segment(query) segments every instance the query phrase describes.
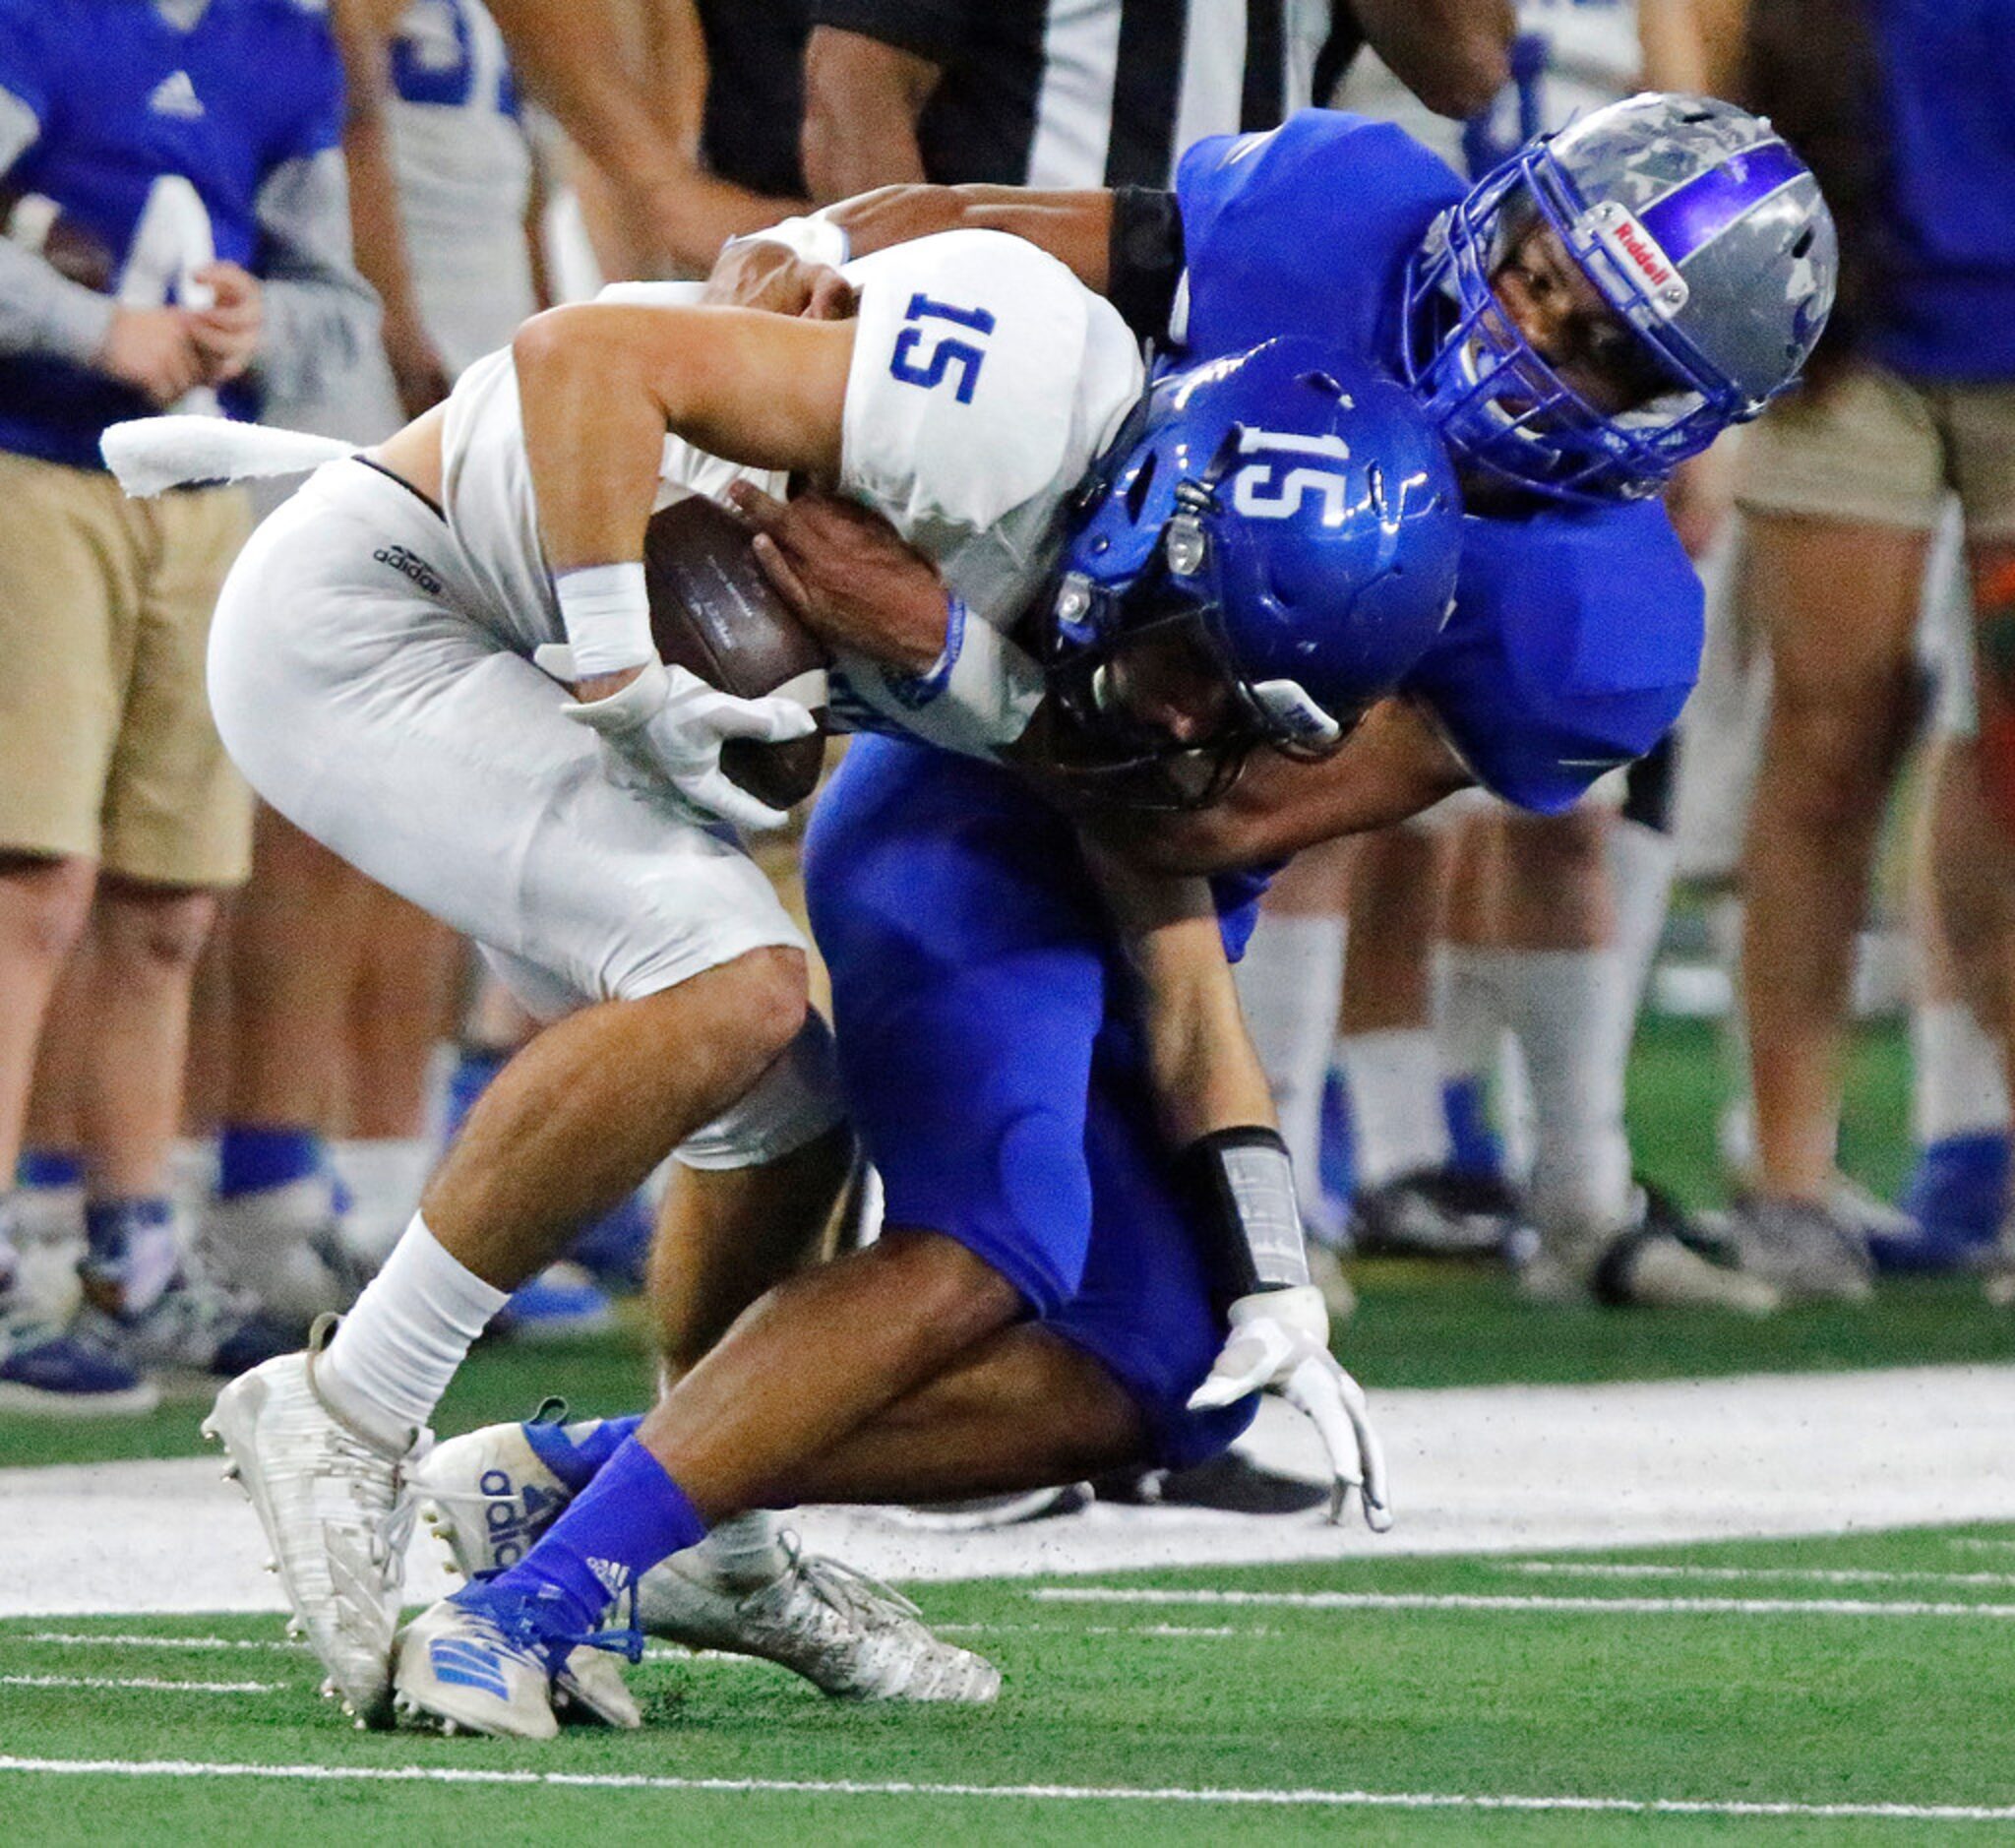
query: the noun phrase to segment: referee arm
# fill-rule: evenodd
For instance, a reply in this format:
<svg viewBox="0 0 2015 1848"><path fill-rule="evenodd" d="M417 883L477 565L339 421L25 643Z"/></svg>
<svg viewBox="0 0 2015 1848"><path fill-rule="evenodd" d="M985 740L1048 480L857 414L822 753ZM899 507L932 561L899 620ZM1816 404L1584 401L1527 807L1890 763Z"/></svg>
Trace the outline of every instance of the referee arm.
<svg viewBox="0 0 2015 1848"><path fill-rule="evenodd" d="M1018 236L1061 260L1085 285L1113 301L1138 336L1160 341L1166 338L1169 313L1184 265L1183 231L1173 193L1141 188L1044 191L989 184L945 185L889 185L827 208L824 215L847 231L852 255L860 256L920 237L954 229L985 228Z"/></svg>

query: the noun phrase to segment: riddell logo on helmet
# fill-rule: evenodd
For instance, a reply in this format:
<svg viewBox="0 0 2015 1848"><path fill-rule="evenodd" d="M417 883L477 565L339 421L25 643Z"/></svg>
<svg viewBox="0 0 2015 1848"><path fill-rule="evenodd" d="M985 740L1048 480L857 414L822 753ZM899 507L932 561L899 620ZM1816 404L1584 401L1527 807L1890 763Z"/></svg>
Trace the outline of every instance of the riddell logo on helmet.
<svg viewBox="0 0 2015 1848"><path fill-rule="evenodd" d="M1587 218L1587 228L1621 267L1644 286L1657 313L1666 318L1684 305L1688 294L1686 282L1649 232L1621 207L1612 202L1598 207Z"/></svg>

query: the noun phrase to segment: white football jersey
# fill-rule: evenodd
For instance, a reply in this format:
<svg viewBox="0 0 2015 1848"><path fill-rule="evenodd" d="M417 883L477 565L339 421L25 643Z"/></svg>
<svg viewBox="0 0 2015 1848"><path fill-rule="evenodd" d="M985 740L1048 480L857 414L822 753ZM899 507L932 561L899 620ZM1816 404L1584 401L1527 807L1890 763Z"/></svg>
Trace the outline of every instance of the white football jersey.
<svg viewBox="0 0 2015 1848"><path fill-rule="evenodd" d="M532 178L532 158L501 31L479 0L411 0L396 27L391 47L394 79L387 106L400 216L423 319L452 375L499 345L536 307L525 222Z"/></svg>
<svg viewBox="0 0 2015 1848"><path fill-rule="evenodd" d="M965 229L894 247L846 266L860 304L843 412L841 490L876 511L933 561L977 621L1004 633L1050 572L1063 536L1059 513L1146 386L1138 345L1116 311L1043 251L1007 234ZM507 348L470 366L449 400L443 434L444 495L449 524L489 596L474 616L521 652L564 638L558 605L541 554L511 354ZM839 663L848 689L874 713L944 745L982 753L1019 727L1010 723L991 736L951 707L942 710L914 681L848 656ZM659 507L695 492L718 497L739 477L781 497L783 477L732 464L669 436L660 469ZM1025 718L1041 689L1034 666L1009 646L996 649L1008 680L997 705ZM603 298L647 303L692 301L697 284L616 284Z"/></svg>

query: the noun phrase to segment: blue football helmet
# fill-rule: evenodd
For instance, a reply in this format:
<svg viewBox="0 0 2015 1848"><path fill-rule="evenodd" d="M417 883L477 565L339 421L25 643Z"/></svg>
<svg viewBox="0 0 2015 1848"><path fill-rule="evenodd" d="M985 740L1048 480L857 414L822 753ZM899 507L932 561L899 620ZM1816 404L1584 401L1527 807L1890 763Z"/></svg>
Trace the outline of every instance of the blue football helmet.
<svg viewBox="0 0 2015 1848"><path fill-rule="evenodd" d="M1460 543L1461 500L1446 450L1407 389L1319 341L1285 338L1164 376L1151 387L1080 492L1044 615L1041 637L1053 694L1085 752L1075 771L1099 776L1107 798L1157 806L1199 806L1227 789L1252 750L1263 743L1294 757L1327 756L1372 704L1391 691L1431 645L1451 608ZM1114 667L1148 637L1180 642L1219 682L1222 710L1211 735L1184 743L1130 712Z"/></svg>
<svg viewBox="0 0 2015 1848"><path fill-rule="evenodd" d="M1810 172L1764 119L1714 98L1647 92L1595 111L1556 134L1531 141L1437 218L1408 270L1403 369L1459 459L1525 488L1567 501L1632 499L1656 493L1679 462L1703 450L1729 425L1751 419L1795 381L1820 336L1832 304L1838 262L1833 221ZM1649 397L1635 408L1606 415L1569 388L1524 337L1492 290L1493 277L1523 237L1547 224L1615 313L1644 342Z"/></svg>

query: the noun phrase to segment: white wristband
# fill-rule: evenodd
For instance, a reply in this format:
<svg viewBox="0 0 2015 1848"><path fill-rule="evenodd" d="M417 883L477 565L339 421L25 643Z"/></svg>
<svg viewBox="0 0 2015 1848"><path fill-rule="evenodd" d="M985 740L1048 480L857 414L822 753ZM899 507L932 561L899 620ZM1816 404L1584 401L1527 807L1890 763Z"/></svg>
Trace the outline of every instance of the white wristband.
<svg viewBox="0 0 2015 1848"><path fill-rule="evenodd" d="M582 568L564 573L555 580L555 589L579 680L632 668L656 659L643 565L641 561Z"/></svg>
<svg viewBox="0 0 2015 1848"><path fill-rule="evenodd" d="M783 245L804 261L839 269L849 260L850 238L843 228L821 214L787 218L761 230L729 239L726 248L752 242L771 242Z"/></svg>

